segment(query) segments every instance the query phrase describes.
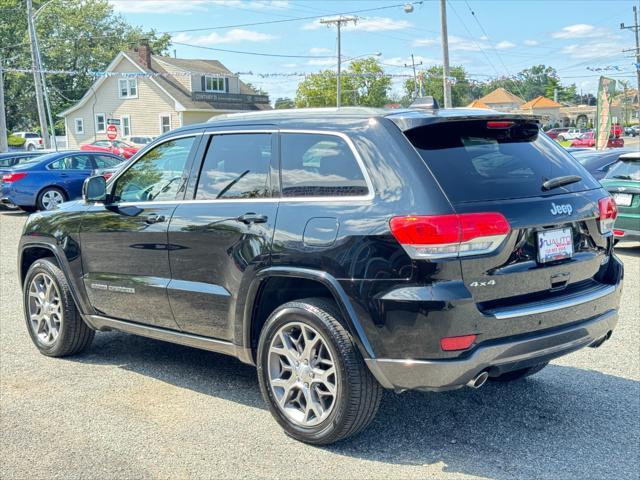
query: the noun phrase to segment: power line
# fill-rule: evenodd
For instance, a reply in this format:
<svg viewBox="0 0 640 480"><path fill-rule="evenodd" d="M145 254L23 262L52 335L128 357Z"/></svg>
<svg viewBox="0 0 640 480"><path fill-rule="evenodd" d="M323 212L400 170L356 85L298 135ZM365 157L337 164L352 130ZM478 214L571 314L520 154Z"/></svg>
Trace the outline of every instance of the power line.
<svg viewBox="0 0 640 480"><path fill-rule="evenodd" d="M179 42L174 41L172 44L185 46L189 47L222 52L249 55L262 56L269 57L292 58L336 58L333 56L322 56L300 55L273 54L269 53L259 52L251 52L217 48L198 45Z"/></svg>
<svg viewBox="0 0 640 480"><path fill-rule="evenodd" d="M275 24L324 18L330 15L338 16L343 15L351 15L361 13L404 7L407 3L400 3L402 4L397 4L365 9L321 15L317 15L311 16L290 18L277 20L230 25L177 30L164 31L159 33L165 33L169 34L174 33L187 33L201 31L205 31L254 26ZM423 0L410 2L411 5L419 5L423 3Z"/></svg>

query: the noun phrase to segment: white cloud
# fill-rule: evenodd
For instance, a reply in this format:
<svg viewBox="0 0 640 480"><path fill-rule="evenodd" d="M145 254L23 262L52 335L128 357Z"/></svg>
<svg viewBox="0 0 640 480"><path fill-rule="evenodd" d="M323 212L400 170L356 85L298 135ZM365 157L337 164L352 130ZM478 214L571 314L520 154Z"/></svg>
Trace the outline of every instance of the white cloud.
<svg viewBox="0 0 640 480"><path fill-rule="evenodd" d="M522 43L527 46L534 46L539 44L539 42L535 40L526 40Z"/></svg>
<svg viewBox="0 0 640 480"><path fill-rule="evenodd" d="M504 40L496 44L495 47L497 49L508 49L516 47L516 44L512 42Z"/></svg>
<svg viewBox="0 0 640 480"><path fill-rule="evenodd" d="M326 59L310 59L307 63L308 65L321 66L337 65L337 60L335 59L328 58Z"/></svg>
<svg viewBox="0 0 640 480"><path fill-rule="evenodd" d="M202 46L210 46L222 44L245 42L260 42L272 40L277 37L272 35L254 31L241 29L233 29L223 33L213 32L207 35L193 36L183 33L179 33L173 37L173 41L180 43L187 43Z"/></svg>
<svg viewBox="0 0 640 480"><path fill-rule="evenodd" d="M382 63L390 65L399 66L404 66L406 65L411 66L411 56L407 57L396 57L386 58L382 60ZM442 61L417 55L414 58L415 63L418 64L422 61L421 69L428 65L441 63Z"/></svg>
<svg viewBox="0 0 640 480"><path fill-rule="evenodd" d="M355 31L359 30L362 31L374 32L385 31L402 30L411 26L411 22L404 20L397 20L387 17L370 17L368 18L358 18L357 24L350 23L344 26L342 30ZM316 30L327 25L320 23L320 19L313 22L302 25L302 30Z"/></svg>
<svg viewBox="0 0 640 480"><path fill-rule="evenodd" d="M309 49L309 53L312 54L320 54L331 53L331 50L327 48L315 47Z"/></svg>
<svg viewBox="0 0 640 480"><path fill-rule="evenodd" d="M566 54L575 59L601 59L611 61L620 50L620 45L618 41L606 39L602 41L593 41L585 43L568 45L561 49L561 53Z"/></svg>
<svg viewBox="0 0 640 480"><path fill-rule="evenodd" d="M566 26L560 30L551 34L552 38L565 39L599 37L608 35L608 31L606 29L598 28L588 24L576 24L572 25Z"/></svg>

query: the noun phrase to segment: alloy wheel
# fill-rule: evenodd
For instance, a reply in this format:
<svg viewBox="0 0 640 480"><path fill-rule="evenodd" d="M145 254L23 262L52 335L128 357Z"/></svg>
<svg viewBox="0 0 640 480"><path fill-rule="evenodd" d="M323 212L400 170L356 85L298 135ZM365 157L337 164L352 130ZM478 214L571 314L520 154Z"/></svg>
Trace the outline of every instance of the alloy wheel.
<svg viewBox="0 0 640 480"><path fill-rule="evenodd" d="M278 407L291 422L304 427L312 427L324 421L331 413L336 403L338 379L335 362L326 342L318 331L306 324L298 322L292 322L281 327L274 336L269 347L268 358L268 375L270 387Z"/></svg>
<svg viewBox="0 0 640 480"><path fill-rule="evenodd" d="M56 284L50 276L44 273L38 273L31 281L29 287L28 311L29 315L29 325L42 344L49 346L53 344L59 336L64 319L63 316L63 308L60 293Z"/></svg>
<svg viewBox="0 0 640 480"><path fill-rule="evenodd" d="M64 202L64 197L60 191L51 189L53 190L48 190L43 193L41 202L45 210L50 210L54 208Z"/></svg>

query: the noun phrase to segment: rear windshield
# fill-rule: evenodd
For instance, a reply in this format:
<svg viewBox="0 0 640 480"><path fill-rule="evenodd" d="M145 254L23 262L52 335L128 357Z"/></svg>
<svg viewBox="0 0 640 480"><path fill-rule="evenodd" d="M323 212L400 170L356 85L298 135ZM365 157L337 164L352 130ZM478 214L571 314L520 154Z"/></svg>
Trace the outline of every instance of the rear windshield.
<svg viewBox="0 0 640 480"><path fill-rule="evenodd" d="M625 180L640 181L640 161L634 160L636 161L622 161L617 164L607 173L606 178L609 179L616 179Z"/></svg>
<svg viewBox="0 0 640 480"><path fill-rule="evenodd" d="M489 128L490 123L486 119L460 122L444 122L416 128L404 133L425 161L451 201L455 203L549 195L597 188L598 184L568 153L545 135L540 135L537 124L515 121L509 128ZM546 180L567 175L578 175L582 177L582 181L547 191L542 190L542 185Z"/></svg>

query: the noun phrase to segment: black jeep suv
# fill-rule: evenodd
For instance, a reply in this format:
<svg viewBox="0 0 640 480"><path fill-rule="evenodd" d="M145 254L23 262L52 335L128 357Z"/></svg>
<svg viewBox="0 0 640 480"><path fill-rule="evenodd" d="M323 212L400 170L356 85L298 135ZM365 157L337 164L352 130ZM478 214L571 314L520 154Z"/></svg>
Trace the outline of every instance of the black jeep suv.
<svg viewBox="0 0 640 480"><path fill-rule="evenodd" d="M542 133L533 118L484 110L413 109L390 111L348 108L231 115L172 131L147 146L107 182L100 176L86 180L83 200L30 216L20 242L19 263L27 328L37 348L47 356L78 354L90 344L96 330L117 330L231 355L257 367L261 391L275 419L294 438L317 445L333 442L363 430L375 416L384 387L399 392L410 389L438 391L522 378L541 370L550 360L586 346L598 346L608 338L616 325L623 269L612 249L615 203L589 173Z"/></svg>

